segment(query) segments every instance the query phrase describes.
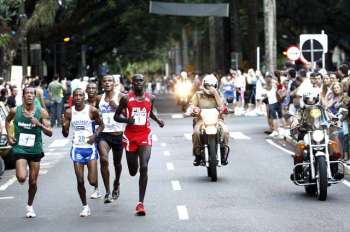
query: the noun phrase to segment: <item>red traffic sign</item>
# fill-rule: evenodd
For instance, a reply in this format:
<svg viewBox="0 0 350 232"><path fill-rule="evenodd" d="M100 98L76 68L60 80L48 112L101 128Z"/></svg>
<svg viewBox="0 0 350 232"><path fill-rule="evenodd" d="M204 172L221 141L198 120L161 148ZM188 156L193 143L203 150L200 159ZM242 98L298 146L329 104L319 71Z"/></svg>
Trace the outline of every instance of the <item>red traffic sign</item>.
<svg viewBox="0 0 350 232"><path fill-rule="evenodd" d="M299 59L301 55L301 51L300 50L297 46L294 45L289 47L288 48L286 52L287 58L292 61L295 61Z"/></svg>

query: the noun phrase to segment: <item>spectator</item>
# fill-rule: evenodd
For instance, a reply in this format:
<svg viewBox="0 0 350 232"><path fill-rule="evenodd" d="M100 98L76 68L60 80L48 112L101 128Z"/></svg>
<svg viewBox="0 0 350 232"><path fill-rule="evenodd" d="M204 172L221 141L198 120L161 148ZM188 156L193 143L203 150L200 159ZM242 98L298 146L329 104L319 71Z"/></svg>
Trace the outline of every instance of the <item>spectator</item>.
<svg viewBox="0 0 350 232"><path fill-rule="evenodd" d="M49 84L48 89L49 94L52 105L51 106L51 125L53 128L56 124L59 128L61 125L61 116L63 109L63 94L66 90L64 85L63 84L59 82L59 76L55 74L53 81Z"/></svg>
<svg viewBox="0 0 350 232"><path fill-rule="evenodd" d="M0 90L0 101L5 103L6 104L7 99L8 95L8 91L7 88L4 88Z"/></svg>
<svg viewBox="0 0 350 232"><path fill-rule="evenodd" d="M264 89L263 94L266 98L267 96L268 104L268 108L269 116L272 120L272 126L273 132L268 136L273 137L278 137L279 135L279 122L282 118L281 106L280 101L280 97L277 91L277 88L275 84L271 75L267 75L265 79L266 83L265 89Z"/></svg>
<svg viewBox="0 0 350 232"><path fill-rule="evenodd" d="M7 99L7 104L10 109L16 107L16 97L18 93L17 87L15 85L11 85L13 86L10 86L11 94Z"/></svg>

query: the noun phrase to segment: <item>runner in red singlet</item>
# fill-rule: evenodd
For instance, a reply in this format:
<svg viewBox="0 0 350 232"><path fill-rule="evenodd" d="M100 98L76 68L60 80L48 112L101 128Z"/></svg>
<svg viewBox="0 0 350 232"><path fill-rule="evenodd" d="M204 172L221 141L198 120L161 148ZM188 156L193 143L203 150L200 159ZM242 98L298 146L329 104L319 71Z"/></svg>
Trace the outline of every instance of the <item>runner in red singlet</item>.
<svg viewBox="0 0 350 232"><path fill-rule="evenodd" d="M146 214L143 203L147 185L148 177L148 163L151 155L152 135L150 125L150 118L157 122L160 127L164 127L164 122L153 114L152 107L153 96L150 95L144 92L144 78L142 74L137 74L132 77L132 90L126 95L121 98L120 103L116 111L114 118L117 122L127 123L123 137L123 142L126 152L126 157L130 175L135 176L140 165L139 194L139 201L136 207L136 215L143 216ZM123 112L126 112L126 117L123 116Z"/></svg>

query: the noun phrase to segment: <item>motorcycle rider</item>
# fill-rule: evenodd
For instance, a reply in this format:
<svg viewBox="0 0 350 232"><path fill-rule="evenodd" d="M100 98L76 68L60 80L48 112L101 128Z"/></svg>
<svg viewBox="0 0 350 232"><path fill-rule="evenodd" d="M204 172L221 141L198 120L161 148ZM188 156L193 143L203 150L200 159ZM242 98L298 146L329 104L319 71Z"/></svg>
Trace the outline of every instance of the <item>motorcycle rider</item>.
<svg viewBox="0 0 350 232"><path fill-rule="evenodd" d="M190 106L185 114L188 116L192 114L195 116L194 123L194 127L192 137L193 149L193 153L195 157L193 164L195 166L199 166L202 160L201 155L201 151L200 147L201 141L200 136L201 132L200 132L203 122L199 115L201 109L217 108L220 113L220 117L219 124L222 129L223 133L225 151L221 158L222 165L228 165L227 156L228 151L227 147L229 138L229 132L227 127L223 121L223 114L226 109L222 98L217 90L218 86L218 81L214 75L211 74L204 77L202 83L202 89L196 92L192 98L190 104Z"/></svg>
<svg viewBox="0 0 350 232"><path fill-rule="evenodd" d="M319 105L320 103L320 94L318 90L314 88L310 88L308 92L304 92L303 97L302 95L303 106L297 113L293 118L291 126L292 133L296 134L295 136L298 141L296 145L295 154L292 156L294 161L294 165L304 162L304 155L303 157L305 146L304 137L307 133L309 125L308 124L309 113L308 113L307 109L312 106ZM334 140L332 140L333 135L329 135L331 139L329 149L330 160L338 160L341 155L341 151ZM323 123L328 126L329 122L328 118L325 112L323 112L321 117L323 117ZM298 166L295 171L298 176L301 172L301 166ZM291 180L294 180L294 174L291 175Z"/></svg>

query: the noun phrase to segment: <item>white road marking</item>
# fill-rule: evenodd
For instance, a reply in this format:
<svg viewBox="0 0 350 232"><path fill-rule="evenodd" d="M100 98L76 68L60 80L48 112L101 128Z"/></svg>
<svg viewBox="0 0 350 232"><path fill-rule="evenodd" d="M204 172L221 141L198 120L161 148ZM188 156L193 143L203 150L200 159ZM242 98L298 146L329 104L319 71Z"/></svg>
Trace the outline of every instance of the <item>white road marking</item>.
<svg viewBox="0 0 350 232"><path fill-rule="evenodd" d="M158 139L157 135L153 134L152 135L152 140L155 142L159 141L158 140Z"/></svg>
<svg viewBox="0 0 350 232"><path fill-rule="evenodd" d="M7 181L7 182L0 186L0 191L4 191L10 186L16 182L17 179L14 175L12 178Z"/></svg>
<svg viewBox="0 0 350 232"><path fill-rule="evenodd" d="M187 220L189 219L189 215L187 209L185 205L179 205L178 204L177 209L179 220Z"/></svg>
<svg viewBox="0 0 350 232"><path fill-rule="evenodd" d="M41 168L42 167L49 168L53 167L56 163L57 162L44 162L40 163Z"/></svg>
<svg viewBox="0 0 350 232"><path fill-rule="evenodd" d="M39 171L39 175L44 175L48 173L48 170L44 169Z"/></svg>
<svg viewBox="0 0 350 232"><path fill-rule="evenodd" d="M165 143L161 143L162 148L163 147L166 147L168 145Z"/></svg>
<svg viewBox="0 0 350 232"><path fill-rule="evenodd" d="M170 170L174 170L174 166L173 163L168 162L167 164L166 162L167 169Z"/></svg>
<svg viewBox="0 0 350 232"><path fill-rule="evenodd" d="M56 140L49 145L49 148L64 147L68 144L69 140L67 139L60 139Z"/></svg>
<svg viewBox="0 0 350 232"><path fill-rule="evenodd" d="M170 156L170 152L169 151L165 151L163 152L164 156Z"/></svg>
<svg viewBox="0 0 350 232"><path fill-rule="evenodd" d="M7 200L14 199L14 197L13 196L9 196L7 197L0 197L0 200Z"/></svg>
<svg viewBox="0 0 350 232"><path fill-rule="evenodd" d="M192 134L190 133L184 133L184 136L186 140L188 140L192 141Z"/></svg>
<svg viewBox="0 0 350 232"><path fill-rule="evenodd" d="M180 119L184 118L183 114L173 114L171 115L172 119Z"/></svg>
<svg viewBox="0 0 350 232"><path fill-rule="evenodd" d="M270 139L266 139L267 142L273 146L289 154L294 155L294 152L291 151L280 146L271 140Z"/></svg>
<svg viewBox="0 0 350 232"><path fill-rule="evenodd" d="M350 182L346 180L343 180L342 183L348 187L350 187Z"/></svg>
<svg viewBox="0 0 350 232"><path fill-rule="evenodd" d="M171 181L172 187L174 192L175 191L181 191L182 189L179 181L175 180L176 181Z"/></svg>
<svg viewBox="0 0 350 232"><path fill-rule="evenodd" d="M230 137L234 138L232 139L243 140L248 140L251 138L245 135L241 132L230 132Z"/></svg>

